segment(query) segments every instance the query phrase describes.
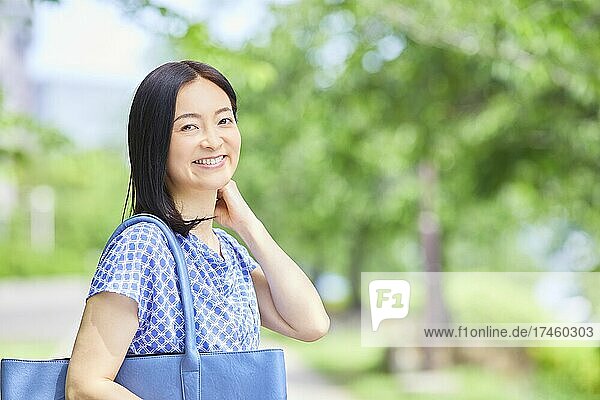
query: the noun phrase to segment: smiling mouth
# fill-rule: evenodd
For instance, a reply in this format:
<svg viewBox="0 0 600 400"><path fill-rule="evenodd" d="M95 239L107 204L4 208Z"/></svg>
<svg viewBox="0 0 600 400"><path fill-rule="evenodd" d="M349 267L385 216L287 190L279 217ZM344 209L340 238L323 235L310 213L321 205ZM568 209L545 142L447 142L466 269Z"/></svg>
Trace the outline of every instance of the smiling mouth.
<svg viewBox="0 0 600 400"><path fill-rule="evenodd" d="M220 163L226 157L223 155L222 155L212 158L206 158L193 161L194 164L205 165L216 165Z"/></svg>

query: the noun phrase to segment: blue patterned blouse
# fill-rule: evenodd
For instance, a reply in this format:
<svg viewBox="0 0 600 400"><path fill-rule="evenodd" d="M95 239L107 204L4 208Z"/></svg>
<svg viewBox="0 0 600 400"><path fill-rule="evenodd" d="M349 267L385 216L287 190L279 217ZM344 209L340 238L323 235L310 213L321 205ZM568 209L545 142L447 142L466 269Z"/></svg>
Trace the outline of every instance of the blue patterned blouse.
<svg viewBox="0 0 600 400"><path fill-rule="evenodd" d="M183 352L183 316L174 259L168 247L165 236L156 225L146 222L141 222L127 228L108 243L92 280L88 298L102 291L118 293L131 298L138 303L139 327L126 354L154 354ZM250 273L258 264L238 241L222 229L212 228L220 241L222 257L192 234L185 236L174 233L182 247L188 268L194 305L197 347L200 352L253 350L259 347L260 319L257 300Z"/></svg>

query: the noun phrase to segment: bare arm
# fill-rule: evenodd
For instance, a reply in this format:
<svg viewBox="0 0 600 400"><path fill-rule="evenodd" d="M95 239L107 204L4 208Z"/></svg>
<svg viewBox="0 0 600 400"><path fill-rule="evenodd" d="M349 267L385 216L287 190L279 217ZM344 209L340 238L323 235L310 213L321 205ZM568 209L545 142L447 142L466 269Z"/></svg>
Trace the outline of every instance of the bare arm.
<svg viewBox="0 0 600 400"><path fill-rule="evenodd" d="M279 246L273 239L260 221L256 218L251 220L238 232L253 254L260 266L254 269L251 274L257 295L262 323L263 326L287 336L306 341L314 341L325 335L328 331L330 322L319 295L311 282L301 269Z"/></svg>
<svg viewBox="0 0 600 400"><path fill-rule="evenodd" d="M234 180L230 180L225 186L217 191L217 201L215 209L216 222L236 231L247 245L260 266L254 269L251 274L258 300L260 314L263 326L290 337L306 341L314 341L328 333L330 322L319 295L311 282L301 269L277 244L259 219L254 214L243 198Z"/></svg>
<svg viewBox="0 0 600 400"><path fill-rule="evenodd" d="M89 298L84 311L67 372L66 383L66 396L67 400L80 399L140 399L138 397L114 381L138 326L138 307L135 301L125 296L109 292L101 292Z"/></svg>

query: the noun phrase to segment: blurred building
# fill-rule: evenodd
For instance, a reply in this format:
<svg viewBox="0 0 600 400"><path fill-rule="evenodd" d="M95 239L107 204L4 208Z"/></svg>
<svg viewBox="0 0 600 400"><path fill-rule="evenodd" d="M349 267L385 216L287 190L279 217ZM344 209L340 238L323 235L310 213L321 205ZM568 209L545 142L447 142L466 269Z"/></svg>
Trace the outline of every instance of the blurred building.
<svg viewBox="0 0 600 400"><path fill-rule="evenodd" d="M26 0L9 0L0 2L0 99L0 114L4 110L15 112L29 112L33 107L32 85L24 67L27 49L31 41L31 8ZM0 238L6 237L11 216L18 204L18 185L10 169L6 168L4 163L0 169ZM0 132L0 150L13 148L14 144L12 140Z"/></svg>
<svg viewBox="0 0 600 400"><path fill-rule="evenodd" d="M6 109L25 113L60 130L80 148L111 146L121 147L125 144L127 115L135 85L154 62L143 58L150 36L132 21L127 19L115 5L105 2L64 0L58 3L48 2L33 2L33 7L28 0L0 1L0 83L4 96Z"/></svg>
<svg viewBox="0 0 600 400"><path fill-rule="evenodd" d="M126 135L126 120L130 99L131 83L99 77L79 77L72 75L49 75L34 77L36 100L37 117L42 121L46 121L57 127L80 148L88 148L109 146L114 147L123 147Z"/></svg>
<svg viewBox="0 0 600 400"><path fill-rule="evenodd" d="M148 59L144 58L151 36L129 18L113 3L97 1L62 0L58 3L26 0L0 0L0 112L6 116L15 113L27 115L42 125L57 128L80 149L103 147L117 148L125 154L128 109L137 83L162 54L156 50ZM13 155L20 151L27 153L28 143L15 127L12 132L0 132L0 156L9 155L0 160L0 238L6 237L11 216L26 194L18 183L12 167Z"/></svg>
<svg viewBox="0 0 600 400"><path fill-rule="evenodd" d="M26 112L32 109L32 96L31 83L25 69L26 52L31 42L31 27L32 9L27 0L0 1L0 86L2 90L4 107L9 110Z"/></svg>

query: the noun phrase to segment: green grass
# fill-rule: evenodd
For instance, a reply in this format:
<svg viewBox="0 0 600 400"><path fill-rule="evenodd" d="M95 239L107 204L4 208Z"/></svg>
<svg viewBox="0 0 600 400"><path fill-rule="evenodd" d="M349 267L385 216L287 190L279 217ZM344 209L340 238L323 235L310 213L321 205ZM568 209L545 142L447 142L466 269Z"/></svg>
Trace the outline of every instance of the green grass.
<svg viewBox="0 0 600 400"><path fill-rule="evenodd" d="M325 375L332 381L344 387L355 395L357 399L395 400L399 398L406 400L476 400L480 399L493 400L515 399L548 400L590 400L599 398L597 393L584 393L558 370L538 369L530 373L503 373L475 365L459 365L440 371L435 371L433 376L415 374L415 375L396 376L385 373L382 369L385 348L368 348L360 346L360 333L352 330L335 330L317 342L305 343L263 330L262 336L274 342L280 342L296 352L311 366ZM448 393L425 393L409 389L406 383L414 387L415 379L422 379L425 383L420 387L426 390L430 386L428 382L434 382L440 379L447 379L453 384L454 390L448 390Z"/></svg>
<svg viewBox="0 0 600 400"><path fill-rule="evenodd" d="M24 342L16 341L0 341L0 358L34 359L47 359L54 358L57 350L58 345L59 344L53 341L28 341Z"/></svg>
<svg viewBox="0 0 600 400"><path fill-rule="evenodd" d="M261 336L275 342L281 342L288 346L302 356L312 366L320 371L325 373L336 382L343 383L362 375L366 372L375 372L384 354L383 348L362 348L360 342L360 336L350 331L336 331L315 342L308 343L281 336L265 329L261 331Z"/></svg>
<svg viewBox="0 0 600 400"><path fill-rule="evenodd" d="M434 371L432 376L426 373L420 378L424 383L419 389L426 392L431 390L433 381L440 379L447 379L451 380L451 385L438 385L440 392L422 393L405 389L403 381L413 381L415 376L411 374L403 378L381 373L368 374L360 379L349 383L348 388L360 399L381 399L388 400L401 398L405 400L478 400L482 399L491 400L520 399L531 398L523 395L528 391L522 382L512 382L496 373L487 373L476 367L455 367L451 369Z"/></svg>

